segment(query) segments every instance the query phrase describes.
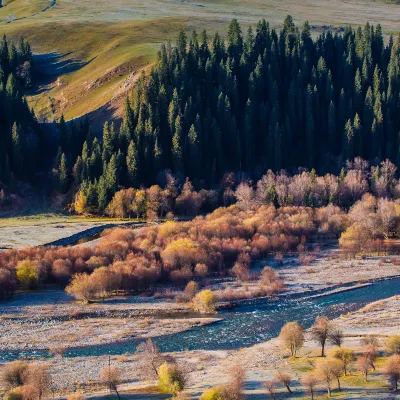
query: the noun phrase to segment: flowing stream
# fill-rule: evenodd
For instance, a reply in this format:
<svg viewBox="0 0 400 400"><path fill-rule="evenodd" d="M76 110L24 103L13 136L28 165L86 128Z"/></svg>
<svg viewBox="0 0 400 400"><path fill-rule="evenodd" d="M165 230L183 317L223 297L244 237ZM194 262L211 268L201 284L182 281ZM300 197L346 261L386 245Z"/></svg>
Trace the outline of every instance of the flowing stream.
<svg viewBox="0 0 400 400"><path fill-rule="evenodd" d="M358 309L371 302L400 294L400 278L391 280L381 281L367 286L314 298L301 297L296 299L288 298L277 301L260 302L220 312L218 316L224 320L213 324L194 328L188 331L154 338L161 350L170 352L202 349L207 350L236 349L256 344L278 335L283 324L288 321L298 321L308 329L318 315L326 315L330 318L335 318L341 315ZM138 339L126 342L69 349L66 353L66 357L110 355L116 355L134 352L138 343ZM0 352L0 360L10 360L22 357L48 357L47 351L26 351Z"/></svg>

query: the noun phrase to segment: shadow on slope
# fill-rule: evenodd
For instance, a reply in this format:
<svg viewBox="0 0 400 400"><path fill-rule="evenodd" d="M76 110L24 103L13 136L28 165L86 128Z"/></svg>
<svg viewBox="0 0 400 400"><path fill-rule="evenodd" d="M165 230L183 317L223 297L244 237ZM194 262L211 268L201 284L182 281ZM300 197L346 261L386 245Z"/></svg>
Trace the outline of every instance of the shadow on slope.
<svg viewBox="0 0 400 400"><path fill-rule="evenodd" d="M49 85L55 82L59 76L72 73L84 67L94 60L94 57L88 61L82 61L69 57L71 53L60 54L53 51L52 53L36 54L33 57L35 78L38 86ZM47 89L42 87L42 91Z"/></svg>

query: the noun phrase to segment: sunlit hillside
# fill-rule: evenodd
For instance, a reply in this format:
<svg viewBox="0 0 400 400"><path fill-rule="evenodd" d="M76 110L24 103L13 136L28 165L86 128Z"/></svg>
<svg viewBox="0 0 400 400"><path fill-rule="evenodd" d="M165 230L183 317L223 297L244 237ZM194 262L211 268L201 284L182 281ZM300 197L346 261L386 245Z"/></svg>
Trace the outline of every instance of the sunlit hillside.
<svg viewBox="0 0 400 400"><path fill-rule="evenodd" d="M278 27L288 13L293 15L298 25L308 19L316 33L331 25L342 27L348 24L381 23L388 33L396 29L400 14L399 6L390 2L363 0L346 1L338 0L299 1L293 0L245 0L198 0L150 0L145 2L137 0L116 0L112 1L98 0L8 0L0 10L0 31L13 38L23 35L28 36L35 53L46 53L36 61L46 74L41 81L41 87L29 99L40 119L50 121L64 113L68 120L95 111L97 122L120 113L120 106L126 92L134 84L136 73L152 64L160 43L169 39L174 40L178 31L183 28L189 30L207 28L208 32L226 30L227 22L234 18L240 19L243 28L265 17L273 26Z"/></svg>

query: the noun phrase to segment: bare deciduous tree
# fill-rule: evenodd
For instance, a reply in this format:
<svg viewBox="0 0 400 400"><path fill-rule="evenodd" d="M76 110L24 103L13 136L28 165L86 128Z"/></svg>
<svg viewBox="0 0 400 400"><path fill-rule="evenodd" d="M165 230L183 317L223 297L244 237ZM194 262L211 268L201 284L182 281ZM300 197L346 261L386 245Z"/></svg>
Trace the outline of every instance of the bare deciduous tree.
<svg viewBox="0 0 400 400"><path fill-rule="evenodd" d="M387 361L384 368L384 373L388 378L396 392L398 389L398 383L400 379L400 355L396 354L390 357Z"/></svg>
<svg viewBox="0 0 400 400"><path fill-rule="evenodd" d="M350 363L354 361L355 360L354 351L348 348L343 347L338 349L334 352L334 357L341 361L343 364L343 370L345 377L347 374Z"/></svg>
<svg viewBox="0 0 400 400"><path fill-rule="evenodd" d="M319 384L319 378L317 374L313 371L304 374L302 380L302 384L309 392L311 396L311 399L314 400L314 394L318 384Z"/></svg>
<svg viewBox="0 0 400 400"><path fill-rule="evenodd" d="M135 355L138 365L137 366L137 375L145 379L157 379L159 367L166 361L166 357L160 352L158 347L150 338L146 341L138 345L136 350Z"/></svg>
<svg viewBox="0 0 400 400"><path fill-rule="evenodd" d="M342 330L338 328L333 328L329 335L329 339L330 343L336 346L341 347L341 346L343 342L343 332Z"/></svg>
<svg viewBox="0 0 400 400"><path fill-rule="evenodd" d="M238 186L235 192L235 196L239 204L245 209L249 209L252 205L253 204L255 195L254 190L251 185L245 182L241 182Z"/></svg>
<svg viewBox="0 0 400 400"><path fill-rule="evenodd" d="M109 391L114 391L117 395L118 399L120 399L120 396L118 391L118 387L121 383L121 371L118 367L114 366L105 366L100 372L100 382L105 386L111 390Z"/></svg>
<svg viewBox="0 0 400 400"><path fill-rule="evenodd" d="M284 343L285 347L290 350L291 356L295 357L298 350L303 346L304 340L304 329L299 323L295 322L287 322L283 327L281 331L279 336L280 340Z"/></svg>
<svg viewBox="0 0 400 400"><path fill-rule="evenodd" d="M263 385L267 391L270 396L271 396L273 400L276 400L276 386L274 381L272 380L268 380L264 382Z"/></svg>
<svg viewBox="0 0 400 400"><path fill-rule="evenodd" d="M245 372L243 368L239 366L232 366L229 371L229 382L226 386L224 390L225 395L231 400L243 400L244 398L243 392L245 379Z"/></svg>
<svg viewBox="0 0 400 400"><path fill-rule="evenodd" d="M317 367L317 371L316 371L320 379L324 384L326 388L328 393L328 397L332 396L331 395L331 384L334 377L332 373L332 371L330 367L330 362L327 360L323 360L318 363Z"/></svg>
<svg viewBox="0 0 400 400"><path fill-rule="evenodd" d="M1 371L0 379L2 383L6 389L11 389L23 385L23 378L25 374L28 367L27 363L23 361L14 361L9 363L5 364Z"/></svg>
<svg viewBox="0 0 400 400"><path fill-rule="evenodd" d="M361 355L358 359L356 364L357 368L364 376L365 381L367 382L368 380L368 375L371 368L371 364L369 359L368 356L364 355Z"/></svg>
<svg viewBox="0 0 400 400"><path fill-rule="evenodd" d="M336 358L331 358L326 361L329 363L329 366L332 376L337 380L338 390L341 391L340 378L343 375L344 371L344 366L342 361Z"/></svg>
<svg viewBox="0 0 400 400"><path fill-rule="evenodd" d="M24 379L24 385L29 386L35 389L37 394L37 398L40 400L48 393L51 391L51 378L48 369L47 365L33 364L35 365L29 365L29 367L25 374Z"/></svg>
<svg viewBox="0 0 400 400"><path fill-rule="evenodd" d="M325 348L326 342L332 330L332 325L328 318L325 316L320 316L318 317L317 317L312 327L311 328L311 333L314 340L318 342L321 346L321 356L324 357L325 355Z"/></svg>
<svg viewBox="0 0 400 400"><path fill-rule="evenodd" d="M275 381L280 384L284 386L288 391L289 393L293 393L293 392L290 387L290 385L292 381L292 376L286 373L278 370L275 376Z"/></svg>

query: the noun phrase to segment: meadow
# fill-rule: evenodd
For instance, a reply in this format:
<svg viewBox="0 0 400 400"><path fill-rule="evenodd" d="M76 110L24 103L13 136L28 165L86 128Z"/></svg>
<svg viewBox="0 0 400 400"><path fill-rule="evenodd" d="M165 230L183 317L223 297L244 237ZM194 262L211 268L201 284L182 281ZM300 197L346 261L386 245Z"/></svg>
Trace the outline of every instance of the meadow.
<svg viewBox="0 0 400 400"><path fill-rule="evenodd" d="M234 0L151 0L144 2L136 0L116 0L111 2L103 0L8 0L0 10L0 33L16 39L21 35L28 37L35 53L56 55L38 63L45 73L40 86L28 99L42 121L51 121L64 113L67 119L76 118L89 113L97 122L122 115L121 105L127 92L135 82L135 76L154 62L159 45L169 39L174 42L179 30L206 29L211 34L217 30L224 34L230 20L237 17L244 29L265 17L275 29L279 27L287 14L291 14L299 25L308 19L316 35L332 25L340 29L348 25L362 25L367 21L374 24L380 23L385 29L384 34L395 33L400 13L399 5L392 1L354 0L350 1L334 0L303 1L289 0L248 0L244 1Z"/></svg>

